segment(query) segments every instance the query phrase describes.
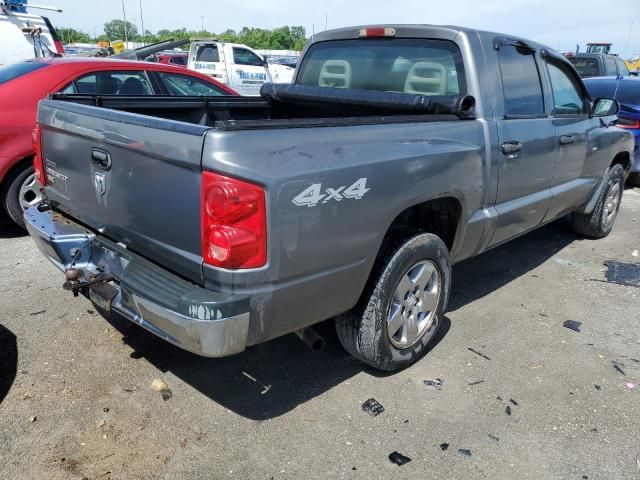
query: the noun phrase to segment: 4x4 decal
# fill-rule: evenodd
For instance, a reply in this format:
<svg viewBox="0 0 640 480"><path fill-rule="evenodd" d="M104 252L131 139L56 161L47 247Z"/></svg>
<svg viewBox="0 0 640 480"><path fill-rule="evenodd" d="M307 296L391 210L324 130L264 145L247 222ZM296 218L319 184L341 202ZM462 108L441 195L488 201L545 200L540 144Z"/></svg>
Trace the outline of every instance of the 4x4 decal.
<svg viewBox="0 0 640 480"><path fill-rule="evenodd" d="M327 203L330 201L335 201L339 202L345 199L351 199L360 200L371 189L366 187L367 178L361 178L349 186L343 186L335 188L327 188L323 192L321 183L312 184L297 195L292 201L295 205L311 207L318 205L320 203Z"/></svg>

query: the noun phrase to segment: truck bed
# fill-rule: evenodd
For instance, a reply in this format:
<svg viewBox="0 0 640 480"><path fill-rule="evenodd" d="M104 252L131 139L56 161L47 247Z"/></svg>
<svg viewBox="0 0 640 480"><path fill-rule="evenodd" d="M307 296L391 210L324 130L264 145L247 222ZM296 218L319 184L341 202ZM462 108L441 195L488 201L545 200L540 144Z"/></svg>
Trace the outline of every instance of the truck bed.
<svg viewBox="0 0 640 480"><path fill-rule="evenodd" d="M475 100L469 96L437 96L431 97L390 92L349 91L323 87L310 87L298 85L276 85L268 84L262 90L263 96L258 98L244 97L181 97L159 96L106 96L67 94L51 94L50 99L115 110L205 126L228 131L245 129L292 128L414 122L453 121L475 118L474 114Z"/></svg>

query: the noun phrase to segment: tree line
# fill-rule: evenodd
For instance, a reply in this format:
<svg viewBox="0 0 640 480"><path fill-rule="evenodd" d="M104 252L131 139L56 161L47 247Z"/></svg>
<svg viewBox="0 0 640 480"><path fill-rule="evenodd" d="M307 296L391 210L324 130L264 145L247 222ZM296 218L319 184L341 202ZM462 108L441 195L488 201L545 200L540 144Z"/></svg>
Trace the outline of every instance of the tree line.
<svg viewBox="0 0 640 480"><path fill-rule="evenodd" d="M221 33L216 33L205 30L195 31L184 28L173 30L164 29L153 33L147 30L142 35L134 23L117 19L105 22L104 33L94 38L84 32L71 28L57 28L57 32L63 43L90 43L102 41L125 40L125 36L129 41L138 42L153 43L169 39L218 38L226 42L245 44L253 48L260 49L289 50L302 50L307 40L305 28L301 26L285 26L270 30L266 29L245 27L238 31L229 29Z"/></svg>

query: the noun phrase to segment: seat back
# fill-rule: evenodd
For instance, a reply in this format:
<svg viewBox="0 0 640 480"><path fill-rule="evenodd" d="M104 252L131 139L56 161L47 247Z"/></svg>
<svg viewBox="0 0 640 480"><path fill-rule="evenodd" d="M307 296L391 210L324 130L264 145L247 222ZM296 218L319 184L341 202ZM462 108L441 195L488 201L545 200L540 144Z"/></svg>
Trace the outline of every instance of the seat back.
<svg viewBox="0 0 640 480"><path fill-rule="evenodd" d="M143 95L146 93L143 85L141 81L137 78L133 77L130 77L125 80L120 89L119 94L122 95Z"/></svg>
<svg viewBox="0 0 640 480"><path fill-rule="evenodd" d="M414 63L408 72L404 87L404 93L427 95L445 95L447 90L447 79L446 70L443 65L438 63L421 61Z"/></svg>
<svg viewBox="0 0 640 480"><path fill-rule="evenodd" d="M351 66L347 61L341 60L326 60L322 66L318 79L318 86L341 88L350 88L352 79L352 73Z"/></svg>

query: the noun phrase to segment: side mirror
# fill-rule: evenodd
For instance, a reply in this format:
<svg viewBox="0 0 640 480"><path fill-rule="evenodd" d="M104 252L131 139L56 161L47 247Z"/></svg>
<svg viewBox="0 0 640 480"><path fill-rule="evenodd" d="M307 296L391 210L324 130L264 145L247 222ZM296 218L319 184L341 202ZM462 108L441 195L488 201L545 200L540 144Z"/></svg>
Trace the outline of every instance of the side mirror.
<svg viewBox="0 0 640 480"><path fill-rule="evenodd" d="M592 115L595 117L602 117L616 115L619 110L619 105L617 101L613 99L605 98L598 98L593 102L592 107Z"/></svg>

